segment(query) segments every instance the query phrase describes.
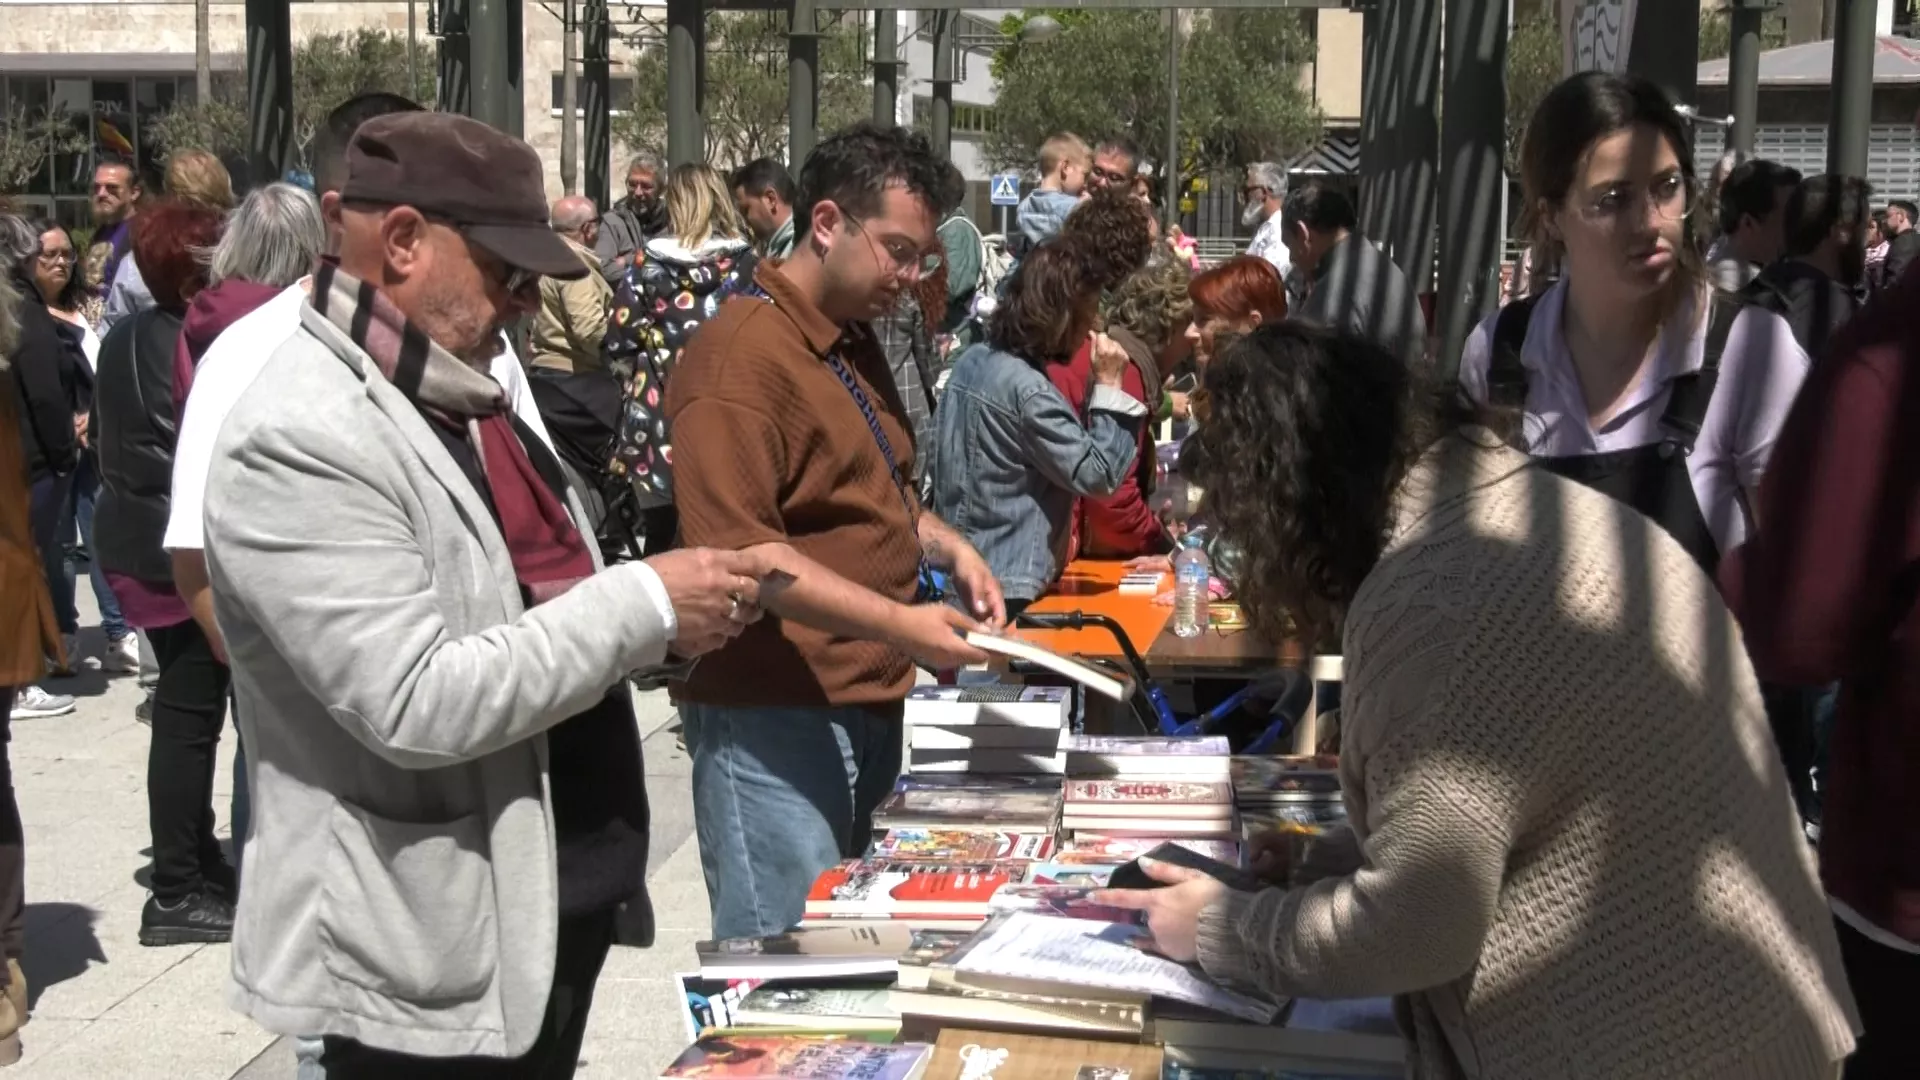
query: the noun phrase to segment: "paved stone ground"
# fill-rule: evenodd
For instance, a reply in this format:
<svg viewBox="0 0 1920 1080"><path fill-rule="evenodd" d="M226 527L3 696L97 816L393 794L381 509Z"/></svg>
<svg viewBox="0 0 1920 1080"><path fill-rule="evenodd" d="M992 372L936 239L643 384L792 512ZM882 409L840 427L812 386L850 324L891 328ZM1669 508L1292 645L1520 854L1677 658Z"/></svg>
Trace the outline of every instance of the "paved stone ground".
<svg viewBox="0 0 1920 1080"><path fill-rule="evenodd" d="M10 755L27 844L26 970L32 998L31 1022L22 1030L25 1057L1 1075L64 1080L257 1080L294 1076L293 1047L225 1006L230 961L227 945L142 948L136 937L150 853L145 788L148 730L132 714L141 697L134 675L104 677L94 663L79 675L46 684L80 699L72 716L13 724ZM641 695L639 705L653 818L649 873L660 932L652 950L614 949L598 985L578 1075L584 1080L651 1078L682 1048L684 1037L673 973L694 968L693 942L705 935L709 920L692 828L688 759L676 749L672 710L663 695ZM215 805L221 836L228 835L232 739L222 739ZM97 658L101 644L91 592L81 579L82 653Z"/></svg>

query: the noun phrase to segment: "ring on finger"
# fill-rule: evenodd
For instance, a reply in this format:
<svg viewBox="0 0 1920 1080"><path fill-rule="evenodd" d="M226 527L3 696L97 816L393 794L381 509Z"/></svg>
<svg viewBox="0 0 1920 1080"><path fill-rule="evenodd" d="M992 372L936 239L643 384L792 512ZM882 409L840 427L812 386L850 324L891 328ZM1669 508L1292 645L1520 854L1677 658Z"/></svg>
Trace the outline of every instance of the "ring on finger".
<svg viewBox="0 0 1920 1080"><path fill-rule="evenodd" d="M730 604L728 615L729 620L737 622L745 621L742 617L745 611L745 605L743 597L738 593L729 593Z"/></svg>

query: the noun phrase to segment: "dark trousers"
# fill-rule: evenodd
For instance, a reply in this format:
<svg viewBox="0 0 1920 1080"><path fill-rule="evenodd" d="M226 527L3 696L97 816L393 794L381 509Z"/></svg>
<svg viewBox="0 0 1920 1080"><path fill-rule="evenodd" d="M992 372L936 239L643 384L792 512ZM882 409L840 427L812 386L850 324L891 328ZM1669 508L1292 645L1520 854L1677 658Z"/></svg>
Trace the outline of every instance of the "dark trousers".
<svg viewBox="0 0 1920 1080"><path fill-rule="evenodd" d="M642 539L645 556L651 556L673 549L677 543L678 519L677 507L671 505L646 508L642 510Z"/></svg>
<svg viewBox="0 0 1920 1080"><path fill-rule="evenodd" d="M368 1080L564 1080L575 1074L596 981L613 940L614 914L608 910L559 921L554 981L541 1031L529 1052L517 1059L471 1057L451 1058L424 1058L370 1048L351 1040L326 1036L320 1064L329 1080L335 1077Z"/></svg>
<svg viewBox="0 0 1920 1080"><path fill-rule="evenodd" d="M22 824L12 785L9 753L10 733L10 713L15 695L15 687L0 686L0 959L21 957L23 950L24 871L24 845ZM0 987L7 983L4 964L0 964Z"/></svg>
<svg viewBox="0 0 1920 1080"><path fill-rule="evenodd" d="M1920 954L1907 953L1874 942L1842 920L1835 921L1849 985L1856 1002L1865 1032L1846 1064L1843 1080L1911 1080L1920 1064L1920 1030L1914 1025L1914 1002L1920 995Z"/></svg>
<svg viewBox="0 0 1920 1080"><path fill-rule="evenodd" d="M225 862L214 833L212 801L216 753L224 720L230 671L215 658L212 647L197 624L192 620L148 632L159 660L160 678L153 703L147 783L153 853L152 892L161 902L169 904L206 887L204 872Z"/></svg>
<svg viewBox="0 0 1920 1080"><path fill-rule="evenodd" d="M74 599L74 580L70 577L61 535L71 509L73 476L50 476L34 482L30 489L30 528L43 565L43 571L52 599L59 630L63 634L75 634L78 628L78 615Z"/></svg>

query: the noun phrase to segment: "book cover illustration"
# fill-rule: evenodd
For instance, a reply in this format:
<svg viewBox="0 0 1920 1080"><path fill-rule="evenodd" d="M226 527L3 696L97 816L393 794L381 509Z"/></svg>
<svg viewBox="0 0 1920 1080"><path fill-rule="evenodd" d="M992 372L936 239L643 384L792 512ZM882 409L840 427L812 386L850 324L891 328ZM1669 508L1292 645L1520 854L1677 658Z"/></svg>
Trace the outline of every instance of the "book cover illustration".
<svg viewBox="0 0 1920 1080"><path fill-rule="evenodd" d="M996 892L990 902L990 909L996 913L1004 911L1026 911L1044 915L1134 925L1142 924L1142 912L1098 904L1090 901L1090 895L1105 885L1014 884L1006 886Z"/></svg>
<svg viewBox="0 0 1920 1080"><path fill-rule="evenodd" d="M1118 865L1143 855L1168 838L1078 837L1067 843L1064 849L1053 857L1050 865L1063 866L1079 864L1090 865ZM1233 841L1182 838L1170 840L1198 853L1231 865L1240 865L1241 846Z"/></svg>
<svg viewBox="0 0 1920 1080"><path fill-rule="evenodd" d="M696 942L696 952L703 960L735 958L771 958L895 956L904 948L908 932L901 928L881 925L823 929L804 928L764 937L735 938Z"/></svg>
<svg viewBox="0 0 1920 1080"><path fill-rule="evenodd" d="M825 913L864 911L892 914L913 913L934 914L984 910L995 891L1021 876L1003 863L947 864L917 862L850 860L818 875L807 897L807 911Z"/></svg>
<svg viewBox="0 0 1920 1080"><path fill-rule="evenodd" d="M1058 795L1062 781L1058 776L953 773L936 775L902 774L895 783L894 792L928 789L959 789L991 792L996 791L1043 791Z"/></svg>
<svg viewBox="0 0 1920 1080"><path fill-rule="evenodd" d="M1013 833L994 830L897 827L890 830L873 844L868 858L949 862L983 862L1001 860L1033 861L1048 858L1054 850L1054 838L1049 834Z"/></svg>
<svg viewBox="0 0 1920 1080"><path fill-rule="evenodd" d="M834 1037L797 1037L705 1036L681 1054L661 1075L668 1078L779 1078L783 1080L908 1080L922 1072L932 1047L914 1043L887 1045Z"/></svg>
<svg viewBox="0 0 1920 1080"><path fill-rule="evenodd" d="M1113 780L1109 779L1079 779L1069 781L1065 789L1069 812L1088 812L1084 807L1091 805L1138 807L1158 805L1224 805L1232 803L1234 789L1224 782Z"/></svg>
<svg viewBox="0 0 1920 1080"><path fill-rule="evenodd" d="M808 1018L895 1020L898 1014L888 1006L888 988L802 987L761 986L748 994L733 1010L735 1018L743 1022L778 1024L792 1023Z"/></svg>
<svg viewBox="0 0 1920 1080"><path fill-rule="evenodd" d="M1054 860L1034 863L1028 870L1027 885L1059 885L1098 888L1105 888L1115 868L1126 860L1116 860L1096 862L1078 862Z"/></svg>
<svg viewBox="0 0 1920 1080"><path fill-rule="evenodd" d="M899 958L899 965L913 967L927 967L947 956L964 944L973 934L969 931L933 930L917 930L912 932L912 945Z"/></svg>
<svg viewBox="0 0 1920 1080"><path fill-rule="evenodd" d="M1265 793L1298 793L1336 796L1341 792L1336 760L1330 757L1314 758L1272 758L1239 756L1233 758L1230 765L1233 787L1244 798ZM1328 766L1310 766L1302 763L1328 761Z"/></svg>

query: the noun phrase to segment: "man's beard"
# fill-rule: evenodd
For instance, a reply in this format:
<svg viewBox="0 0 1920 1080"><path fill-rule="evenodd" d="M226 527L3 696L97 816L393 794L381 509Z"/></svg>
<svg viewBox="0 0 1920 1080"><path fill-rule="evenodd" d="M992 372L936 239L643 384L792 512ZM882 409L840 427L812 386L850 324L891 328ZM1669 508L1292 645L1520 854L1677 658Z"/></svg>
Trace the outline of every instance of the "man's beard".
<svg viewBox="0 0 1920 1080"><path fill-rule="evenodd" d="M1245 226L1253 226L1263 223L1268 216L1264 202L1249 202L1244 205L1241 217L1241 224Z"/></svg>

